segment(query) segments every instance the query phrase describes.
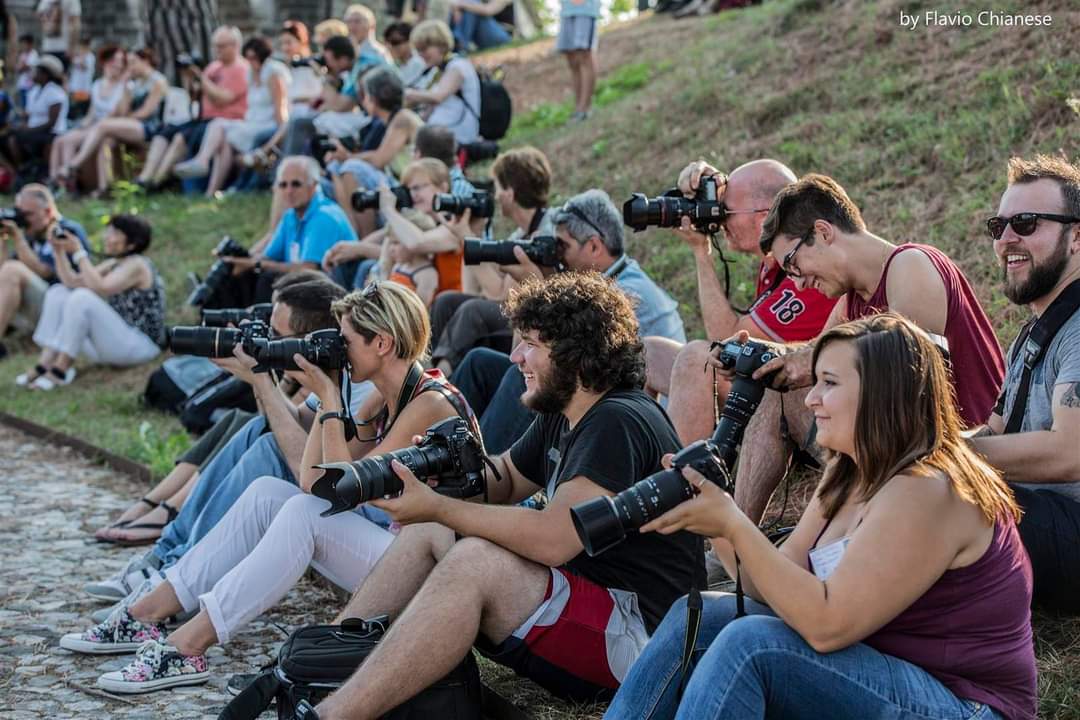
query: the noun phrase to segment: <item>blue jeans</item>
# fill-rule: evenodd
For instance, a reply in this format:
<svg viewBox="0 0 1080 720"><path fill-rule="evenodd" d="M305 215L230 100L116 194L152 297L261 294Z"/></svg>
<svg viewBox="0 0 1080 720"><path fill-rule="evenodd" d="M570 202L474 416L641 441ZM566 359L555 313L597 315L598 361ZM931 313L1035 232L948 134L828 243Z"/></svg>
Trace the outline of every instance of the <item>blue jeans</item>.
<svg viewBox="0 0 1080 720"><path fill-rule="evenodd" d="M765 606L746 599L747 616L735 621L735 596L729 594L705 593L702 620L692 660L692 674L681 703L677 697L686 624L686 598L674 604L632 668L603 718L677 718L681 720L775 718L795 720L882 718L892 720L989 720L1001 717L985 704L958 698L931 675L915 665L877 651L862 643L828 654L820 654Z"/></svg>
<svg viewBox="0 0 1080 720"><path fill-rule="evenodd" d="M162 563L162 569L172 565L213 528L250 484L258 477L269 474L296 484L287 462L282 457L272 433L268 432L265 418L259 416L252 419L238 432L229 441L201 473L177 517L167 525L152 552Z"/></svg>
<svg viewBox="0 0 1080 720"><path fill-rule="evenodd" d="M461 14L461 20L453 25L452 29L456 42L458 51L467 52L470 48L470 44L474 44L478 50L483 50L505 44L512 40L510 35L492 16L482 16L464 10Z"/></svg>
<svg viewBox="0 0 1080 720"><path fill-rule="evenodd" d="M492 455L504 452L526 431L536 415L521 403L520 397L525 391L525 384L521 373L506 354L486 348L476 348L468 352L453 373L451 381L463 393L479 419L480 428L487 452Z"/></svg>

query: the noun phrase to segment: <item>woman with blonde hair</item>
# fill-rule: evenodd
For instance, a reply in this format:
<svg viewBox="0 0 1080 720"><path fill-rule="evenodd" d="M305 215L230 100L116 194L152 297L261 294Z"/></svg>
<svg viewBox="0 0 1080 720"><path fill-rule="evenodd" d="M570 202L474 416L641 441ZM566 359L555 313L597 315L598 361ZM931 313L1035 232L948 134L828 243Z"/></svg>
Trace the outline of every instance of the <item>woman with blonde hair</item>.
<svg viewBox="0 0 1080 720"><path fill-rule="evenodd" d="M342 372L326 372L297 354L292 357L297 369L284 371L316 395L321 403L304 450L299 488L272 476L257 479L206 537L163 574L165 580L84 633L65 635L60 645L72 651L93 654L139 652L131 663L98 679L98 686L118 693L142 693L179 685L200 684L208 679L206 651L215 644L228 642L245 624L276 604L311 566L347 592L356 589L393 539L384 513L368 507L323 518L327 502L308 493L322 472L313 466L322 463L349 462L407 447L433 423L460 414L479 432L464 397L436 370L421 369L431 334L426 309L415 293L395 283L379 282L336 301L332 306L346 347L347 367ZM345 372L353 382L371 381L374 388L357 413L365 420L353 422L343 410L342 379ZM165 619L184 610L200 612L166 637Z"/></svg>
<svg viewBox="0 0 1080 720"><path fill-rule="evenodd" d="M843 718L1034 718L1037 710L1036 677L1031 625L1032 573L1017 530L1018 506L1001 476L967 446L943 356L928 334L897 314L883 314L837 326L817 339L813 355L814 385L805 401L815 414L818 443L832 454L819 486L792 534L778 550L738 508L729 495L691 469L682 473L697 495L644 526L642 532L687 530L712 538L714 551L745 590L747 615L741 616L736 595L706 593L688 667L682 665L688 640L686 599L675 603L624 681L605 718ZM691 673L680 698L682 671Z"/></svg>
<svg viewBox="0 0 1080 720"><path fill-rule="evenodd" d="M451 129L459 146L480 140L479 119L481 96L479 77L473 64L465 57L453 54L454 36L446 23L440 20L425 20L417 25L410 34L410 42L427 66L431 79L430 85L425 89L408 88L405 92L405 106L425 106L429 109L421 114L428 124L445 126Z"/></svg>

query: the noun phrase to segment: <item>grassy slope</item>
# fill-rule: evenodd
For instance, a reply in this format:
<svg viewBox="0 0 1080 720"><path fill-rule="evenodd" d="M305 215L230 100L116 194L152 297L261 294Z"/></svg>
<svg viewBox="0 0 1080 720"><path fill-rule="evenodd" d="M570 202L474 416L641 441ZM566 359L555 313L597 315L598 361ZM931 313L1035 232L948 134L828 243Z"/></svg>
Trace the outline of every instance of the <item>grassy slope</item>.
<svg viewBox="0 0 1080 720"><path fill-rule="evenodd" d="M971 9L958 3L771 0L762 5L697 21L644 18L604 33L601 45L601 82L597 112L589 122L568 131L561 125L569 113L564 62L548 54L551 40L483 55L483 64L503 64L519 111L508 144L533 143L546 151L554 167L559 198L591 186L605 188L618 203L633 191L659 194L687 161L702 157L725 169L762 155L783 160L798 173L821 171L837 177L861 206L871 230L895 242L926 241L947 251L968 273L1003 342L1010 338L1024 314L997 293L997 273L980 221L993 211L1003 182L1004 160L1011 154L1061 151L1080 157L1080 121L1066 105L1067 97L1080 95L1080 51L1066 29L1080 26L1080 11L1068 0L1000 3L995 10L1053 13L1054 29L902 30L896 20L900 11ZM135 399L148 370L87 370L70 392L45 395L16 392L10 380L32 360L26 355L0 364L0 408L82 436L165 470L175 449L186 442L173 419L143 411ZM207 269L206 253L226 231L247 242L265 231L267 198L233 199L216 204L169 198L111 203L63 204L64 211L97 228L100 214L135 206L153 219L157 235L153 256L168 278L172 322L192 319L181 307L186 271ZM1080 624L1039 622L1042 717L1080 718L1080 691L1074 679L1080 666ZM630 238L631 251L679 300L690 331L702 333L690 254L671 234L654 230ZM589 716L590 712L551 704L526 683L500 683L501 687L549 717ZM753 289L751 258L737 257L732 282L736 299L745 303Z"/></svg>

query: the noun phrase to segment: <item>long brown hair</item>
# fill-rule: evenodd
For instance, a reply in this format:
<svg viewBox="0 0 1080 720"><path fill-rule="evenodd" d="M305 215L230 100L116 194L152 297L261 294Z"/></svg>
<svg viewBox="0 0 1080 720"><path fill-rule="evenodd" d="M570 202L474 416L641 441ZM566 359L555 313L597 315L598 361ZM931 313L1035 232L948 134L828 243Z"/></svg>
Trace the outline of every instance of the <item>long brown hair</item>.
<svg viewBox="0 0 1080 720"><path fill-rule="evenodd" d="M849 342L856 351L856 368L861 381L854 433L855 460L838 452L830 460L816 492L827 520L832 518L854 492L866 502L882 489L891 478L901 472L924 477L936 471L945 475L960 498L977 506L990 523L1006 513L1019 521L1020 511L1011 492L999 473L968 447L961 435L962 424L956 406L951 379L940 351L923 330L897 314L886 313L842 324L824 333L816 343L812 357L816 383L817 360L825 347L834 342Z"/></svg>

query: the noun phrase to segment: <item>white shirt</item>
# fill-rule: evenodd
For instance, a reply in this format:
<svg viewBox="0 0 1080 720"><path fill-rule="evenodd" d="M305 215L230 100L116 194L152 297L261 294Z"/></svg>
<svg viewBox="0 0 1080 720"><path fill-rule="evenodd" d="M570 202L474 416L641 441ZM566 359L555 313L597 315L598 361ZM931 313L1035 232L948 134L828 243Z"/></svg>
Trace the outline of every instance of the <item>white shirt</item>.
<svg viewBox="0 0 1080 720"><path fill-rule="evenodd" d="M49 108L59 103L61 108L52 130L53 134L60 134L67 131L68 97L63 88L54 81L51 81L44 86L36 85L28 91L26 108L28 120L27 127L34 127L45 125L49 118Z"/></svg>
<svg viewBox="0 0 1080 720"><path fill-rule="evenodd" d="M93 80L95 67L95 57L93 53L89 52L77 57L71 63L68 82L68 88L70 93L83 92L90 93Z"/></svg>
<svg viewBox="0 0 1080 720"><path fill-rule="evenodd" d="M248 69L248 87L247 100L248 104L245 116L245 121L250 123L271 124L275 122L275 116L273 99L269 84L270 79L276 76L283 77L286 93L291 82L291 75L288 68L280 61L268 58L261 66L258 83L254 82L254 76L252 70Z"/></svg>
<svg viewBox="0 0 1080 720"><path fill-rule="evenodd" d="M67 53L71 31L71 18L76 17L81 17L81 0L42 0L37 4L36 13L40 16L49 14L58 8L61 14L59 26L51 27L43 22L43 36L41 44L42 51L47 54Z"/></svg>

